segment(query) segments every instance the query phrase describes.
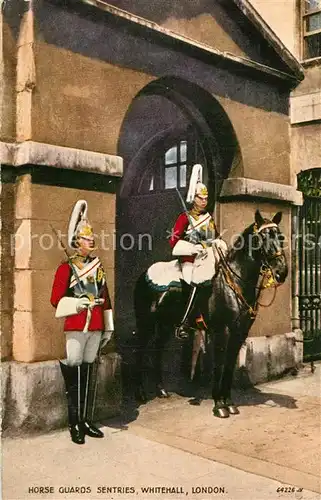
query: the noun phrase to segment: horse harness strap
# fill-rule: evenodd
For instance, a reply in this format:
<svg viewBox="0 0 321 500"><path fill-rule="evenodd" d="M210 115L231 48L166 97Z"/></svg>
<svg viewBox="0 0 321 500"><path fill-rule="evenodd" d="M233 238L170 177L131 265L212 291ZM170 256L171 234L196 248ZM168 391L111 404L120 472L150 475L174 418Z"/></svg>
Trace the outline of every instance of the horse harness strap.
<svg viewBox="0 0 321 500"><path fill-rule="evenodd" d="M227 264L224 259L224 261L221 261L221 267L226 281L229 287L233 290L237 297L247 308L251 318L255 319L258 311L257 304L257 300L253 308L247 301L242 293L241 289L233 279L231 273Z"/></svg>
<svg viewBox="0 0 321 500"><path fill-rule="evenodd" d="M234 273L230 268L221 250L218 248L218 252L221 258L220 261L220 265L224 275L226 281L229 287L233 290L237 297L247 308L251 318L255 319L258 313L258 307L270 307L273 303L276 296L277 286L270 266L265 264L262 265L260 273L262 280L261 284L258 288L258 293L255 302L254 306L252 306L248 303L243 294L239 285L235 281L232 276ZM266 305L259 303L259 298L262 290L272 286L274 287L274 295L270 303ZM267 279L267 281L264 285L264 279ZM275 259L279 254L279 253L274 256Z"/></svg>
<svg viewBox="0 0 321 500"><path fill-rule="evenodd" d="M279 285L278 284L275 280L273 273L270 266L269 265L263 264L261 268L260 275L262 276L262 280L261 284L257 298L257 302L258 306L263 307L270 307L273 303L276 297L277 289ZM258 302L261 291L271 287L275 288L274 289L274 292L272 300L267 304L263 304L259 302ZM264 284L264 279L267 279L266 283ZM278 255L278 254L273 257L275 258L280 255Z"/></svg>

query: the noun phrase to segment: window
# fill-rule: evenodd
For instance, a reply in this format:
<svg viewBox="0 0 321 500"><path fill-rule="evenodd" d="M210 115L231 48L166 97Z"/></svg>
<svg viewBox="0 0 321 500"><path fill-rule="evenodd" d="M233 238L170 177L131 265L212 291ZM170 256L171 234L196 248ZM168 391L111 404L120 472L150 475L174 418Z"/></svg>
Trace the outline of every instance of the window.
<svg viewBox="0 0 321 500"><path fill-rule="evenodd" d="M207 179L207 164L203 145L199 139L198 132L191 126L178 137L174 139L170 137L166 137L166 141L161 141L154 146L144 162L144 168L140 177L135 180L136 186L135 190L137 195L148 195L166 192L171 196L171 192L177 188L183 191L187 190L193 164L200 163L203 167L203 180L206 185Z"/></svg>
<svg viewBox="0 0 321 500"><path fill-rule="evenodd" d="M321 57L321 0L304 0L303 23L303 59L310 59L314 58Z"/></svg>
<svg viewBox="0 0 321 500"><path fill-rule="evenodd" d="M163 180L163 189L167 190L177 188L185 188L187 185L187 141L183 140L166 151L163 160L164 175ZM154 180L154 175L150 182L149 191L153 191L155 189Z"/></svg>
<svg viewBox="0 0 321 500"><path fill-rule="evenodd" d="M170 189L178 187L186 187L186 171L187 149L187 141L180 141L180 143L174 146L168 150L165 154L165 164L164 189Z"/></svg>

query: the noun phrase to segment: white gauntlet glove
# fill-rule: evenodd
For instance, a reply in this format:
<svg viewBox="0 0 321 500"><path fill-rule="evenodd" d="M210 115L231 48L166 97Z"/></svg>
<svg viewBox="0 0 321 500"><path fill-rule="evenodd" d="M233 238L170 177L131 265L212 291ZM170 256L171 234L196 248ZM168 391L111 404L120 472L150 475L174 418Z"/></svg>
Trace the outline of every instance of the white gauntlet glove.
<svg viewBox="0 0 321 500"><path fill-rule="evenodd" d="M77 311L78 313L85 309L91 308L91 309L98 305L102 305L104 301L104 299L96 298L92 301L89 300L88 297L82 297L78 299L77 300Z"/></svg>
<svg viewBox="0 0 321 500"><path fill-rule="evenodd" d="M87 297L75 298L77 297L63 297L59 302L57 308L55 317L59 318L62 317L66 317L77 314L83 310L88 308L91 303Z"/></svg>
<svg viewBox="0 0 321 500"><path fill-rule="evenodd" d="M78 313L88 308L91 304L90 300L86 297L82 297L77 299L76 308Z"/></svg>
<svg viewBox="0 0 321 500"><path fill-rule="evenodd" d="M200 244L197 244L193 247L195 247L195 252L197 256L203 256L207 255L207 249L205 248Z"/></svg>

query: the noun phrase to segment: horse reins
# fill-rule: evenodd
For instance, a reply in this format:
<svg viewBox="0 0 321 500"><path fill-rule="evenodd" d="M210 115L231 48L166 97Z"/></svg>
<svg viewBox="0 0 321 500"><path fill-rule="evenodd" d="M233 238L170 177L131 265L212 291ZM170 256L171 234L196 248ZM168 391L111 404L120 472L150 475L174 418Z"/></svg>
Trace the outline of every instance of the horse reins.
<svg viewBox="0 0 321 500"><path fill-rule="evenodd" d="M233 290L237 297L246 307L252 319L255 319L258 312L258 307L270 307L273 303L276 297L277 289L279 285L275 280L271 266L269 265L267 261L261 265L260 274L262 277L261 285L255 287L258 291L254 306L252 306L248 303L243 294L239 285L235 281L231 275L235 275L239 280L244 282L245 280L232 269L228 263L221 249L217 246L217 250L220 256L220 264L225 279L229 287ZM259 298L262 291L273 286L274 288L274 294L272 299L269 304L263 304L259 303ZM277 227L276 223L270 223L262 225L258 230L254 231L258 233L262 230L269 227ZM272 261L282 255L283 252L279 251L268 260ZM263 283L266 278L268 280L266 284Z"/></svg>
<svg viewBox="0 0 321 500"><path fill-rule="evenodd" d="M250 314L251 318L255 318L257 314L257 301L253 308L246 300L239 286L232 277L232 273L237 275L230 267L226 261L223 255L221 255L221 267L225 280L228 285L234 292L239 300L246 306L248 311ZM218 249L219 253L222 251Z"/></svg>

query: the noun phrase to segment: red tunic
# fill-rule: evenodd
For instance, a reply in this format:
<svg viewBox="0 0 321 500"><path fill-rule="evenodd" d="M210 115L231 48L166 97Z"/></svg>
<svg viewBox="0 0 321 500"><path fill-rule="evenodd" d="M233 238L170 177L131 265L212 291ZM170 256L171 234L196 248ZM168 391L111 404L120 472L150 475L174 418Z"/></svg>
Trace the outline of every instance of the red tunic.
<svg viewBox="0 0 321 500"><path fill-rule="evenodd" d="M181 213L178 217L174 225L172 232L171 238L169 239L169 243L172 249L173 249L178 241L184 238L186 231L189 225L189 221L187 216L186 213ZM195 258L195 256L180 256L179 259L182 262L194 262Z"/></svg>
<svg viewBox="0 0 321 500"><path fill-rule="evenodd" d="M63 263L58 268L56 272L52 289L51 300L51 304L56 308L62 297L74 295L70 291L70 281L72 273L68 263ZM99 330L104 332L104 318L103 311L111 308L111 303L106 283L105 281L101 295L104 300L104 304L95 306L92 310L92 314L88 329L90 331ZM84 310L79 313L71 316L66 317L64 325L64 331L83 331L86 322L87 312L88 311Z"/></svg>

